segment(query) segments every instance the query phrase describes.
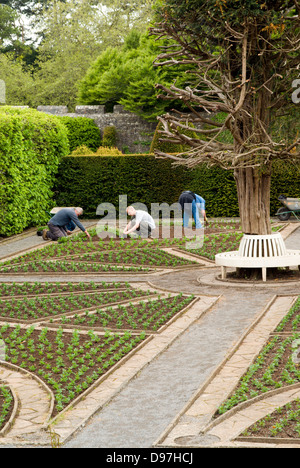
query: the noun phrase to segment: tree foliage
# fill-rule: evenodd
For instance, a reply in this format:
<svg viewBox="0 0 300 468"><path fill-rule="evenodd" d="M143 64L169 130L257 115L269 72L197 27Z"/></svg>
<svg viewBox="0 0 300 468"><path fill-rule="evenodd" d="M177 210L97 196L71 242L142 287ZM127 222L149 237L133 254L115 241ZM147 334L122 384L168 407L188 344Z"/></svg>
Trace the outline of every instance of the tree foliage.
<svg viewBox="0 0 300 468"><path fill-rule="evenodd" d="M149 120L156 120L157 115L163 114L166 110L173 106L175 101L170 104L163 101L158 101L155 86L158 81L167 85L177 80L178 84L186 83L187 79L185 73L186 67L182 66L175 70L170 69L166 70L157 69L152 65L160 49L160 45L146 34L141 34L134 30L127 36L123 48L109 48L104 51L91 66L79 86L79 101L84 104L104 104L110 108L116 103L122 104L125 109L135 113ZM181 106L179 101L176 106Z"/></svg>
<svg viewBox="0 0 300 468"><path fill-rule="evenodd" d="M110 47L120 48L124 43L124 39L132 28L142 31L146 28L150 17L151 0L144 2L140 0L119 0L95 2L91 0L74 0L49 2L45 1L38 2L23 0L10 0L6 2L25 18L24 24L20 23L16 29L21 39L12 41L13 36L10 30L10 41L6 40L6 48L3 52L10 52L9 57L10 62L14 61L20 63L25 74L29 72L33 79L32 89L26 88L28 104L33 106L42 105L68 105L71 110L75 108L77 96L77 84L85 75L90 65L103 52ZM18 94L19 90L11 87L16 84L14 80L9 79L7 84L8 92L8 103L12 105L9 96ZM27 42L29 32L31 35L30 41ZM1 29L1 10L0 12L0 31ZM23 88L22 80L19 87Z"/></svg>
<svg viewBox="0 0 300 468"><path fill-rule="evenodd" d="M270 128L277 115L294 105L291 100L293 79L297 78L299 71L299 25L300 9L297 1L268 1L212 0L208 1L188 0L182 2L178 0L166 0L157 13L157 19L161 19L152 30L153 34L176 41L177 47L172 46L157 57L157 66L171 66L185 64L198 66L191 69L194 80L193 86L184 89L174 86L167 88L159 83L157 87L165 93L160 96L165 99L180 99L187 104L191 112L191 119L210 126L206 133L213 136L209 142L190 141L192 159L188 160L192 166L201 160L221 165L226 168L257 166L275 158L291 158L291 149L297 157L297 142L291 146L285 142L281 144L274 142L270 135ZM235 142L231 145L219 142L217 137L225 130L230 130ZM225 112L227 116L223 124L217 123L210 119L208 113L217 111ZM170 123L184 125L172 117L165 117ZM207 112L207 117L199 117L199 111ZM170 136L166 126L165 137Z"/></svg>
<svg viewBox="0 0 300 468"><path fill-rule="evenodd" d="M299 146L300 140L295 131L291 141L283 137L280 141L272 135L272 128L279 115L296 106L292 101L292 82L299 75L300 26L300 4L297 0L165 0L156 7L156 24L150 31L159 38L168 38L170 43L157 58L156 66L169 67L186 65L190 67L191 85L184 88L175 85L168 87L161 83L157 83L157 88L162 91L160 97L166 100L180 99L189 109L190 115L184 116L179 113L167 114L161 119L163 126L160 137L175 142L184 142L191 147L187 158L185 154L175 156L159 153L162 157L169 156L177 163L193 167L202 162L233 170L237 184L242 222L244 232L256 234L270 233L269 212L269 197L272 162L277 159L299 162L300 156ZM187 121L206 128L198 128L198 133L206 138L190 138L180 132L187 127ZM217 112L222 112L227 116L222 123L211 117ZM232 136L232 142L223 139L222 134L228 130Z"/></svg>

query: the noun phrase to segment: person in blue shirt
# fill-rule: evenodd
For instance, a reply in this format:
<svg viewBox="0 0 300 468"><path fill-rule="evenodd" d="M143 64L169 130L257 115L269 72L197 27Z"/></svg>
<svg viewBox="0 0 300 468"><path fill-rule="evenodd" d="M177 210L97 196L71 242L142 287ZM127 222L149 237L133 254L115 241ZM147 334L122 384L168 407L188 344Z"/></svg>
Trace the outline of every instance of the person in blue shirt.
<svg viewBox="0 0 300 468"><path fill-rule="evenodd" d="M51 240L55 241L62 237L66 237L69 231L68 226L73 226L74 224L86 234L90 240L90 235L86 229L79 220L77 216L82 215L83 211L82 208L63 208L54 215L48 223L49 230L48 232L45 228L42 232L42 236L44 240Z"/></svg>
<svg viewBox="0 0 300 468"><path fill-rule="evenodd" d="M207 221L206 213L205 208L205 200L201 196L190 191L183 191L179 198L179 203L181 206L183 213L183 227L188 227L189 221L190 216L192 216L195 222L196 229L200 229L203 227L200 218L199 213L200 211L205 222Z"/></svg>

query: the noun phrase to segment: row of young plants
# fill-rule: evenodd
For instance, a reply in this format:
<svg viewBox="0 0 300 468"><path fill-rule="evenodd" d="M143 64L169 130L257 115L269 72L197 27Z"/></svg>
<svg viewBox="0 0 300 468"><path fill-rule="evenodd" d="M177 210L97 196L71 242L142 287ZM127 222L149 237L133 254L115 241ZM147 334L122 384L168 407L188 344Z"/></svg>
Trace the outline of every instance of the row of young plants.
<svg viewBox="0 0 300 468"><path fill-rule="evenodd" d="M111 251L84 254L80 256L82 262L83 261L87 262L110 263L120 263L138 265L146 265L154 267L173 267L196 264L196 262L173 256L162 250L157 249L143 248L145 249L125 250L120 249ZM73 261L80 257L79 256L70 256L67 260Z"/></svg>
<svg viewBox="0 0 300 468"><path fill-rule="evenodd" d="M130 300L136 297L142 297L150 294L150 290L146 291L131 288L133 289L107 292L103 291L94 293L70 293L69 295L53 296L52 295L27 298L14 298L8 299L6 298L0 299L0 317L24 321L31 320L37 320L46 317L60 315L69 312L93 308L95 309L106 304L117 303L121 301Z"/></svg>
<svg viewBox="0 0 300 468"><path fill-rule="evenodd" d="M216 418L241 403L274 390L287 388L291 385L300 384L300 334L293 332L298 329L300 309L300 296L276 329L253 363L240 380L236 388L229 397L218 409L215 415ZM243 437L258 437L273 440L274 438L283 439L300 439L300 398L295 400L277 409L252 425L240 435Z"/></svg>
<svg viewBox="0 0 300 468"><path fill-rule="evenodd" d="M130 303L127 305L119 305L116 307L110 307L103 309L99 309L94 312L86 312L83 314L76 314L73 316L64 316L55 322L64 326L75 326L110 329L111 330L121 330L128 329L136 331L143 330L150 332L155 332L163 325L168 322L171 318L190 304L194 300L194 296L183 296L181 293L173 297L153 299L148 301L140 301L136 304Z"/></svg>
<svg viewBox="0 0 300 468"><path fill-rule="evenodd" d="M29 253L23 256L8 261L3 264L2 271L5 271L5 267L17 266L26 264L21 268L33 268L33 264L45 268L50 264L49 260L55 260L60 265L57 261L62 258L70 263L91 263L96 262L102 264L112 263L148 266L175 267L179 265L189 265L195 262L179 258L172 255L158 248L163 247L181 244L181 239L177 240L160 240L158 245L155 239L151 242L134 240L129 242L112 240L106 243L100 241L96 244L92 243L77 242L72 244L72 249L68 243L62 244L54 243L49 247Z"/></svg>
<svg viewBox="0 0 300 468"><path fill-rule="evenodd" d="M296 332L300 331L300 296L288 313L281 322L276 329L276 332L288 333L292 332Z"/></svg>
<svg viewBox="0 0 300 468"><path fill-rule="evenodd" d="M13 396L9 388L4 384L0 384L0 431L2 430L7 421L8 421L13 409L13 405L14 401Z"/></svg>
<svg viewBox="0 0 300 468"><path fill-rule="evenodd" d="M144 332L134 336L130 331L122 334L116 334L106 330L106 334L99 335L90 330L86 335L75 329L72 333L59 328L56 332L47 328L36 329L32 326L26 329L19 326L11 326L5 323L0 329L0 338L5 342L5 360L12 363L37 375L50 387L54 394L55 402L54 416L61 411L108 371L111 367L125 356L147 337Z"/></svg>
<svg viewBox="0 0 300 468"><path fill-rule="evenodd" d="M184 250L203 257L213 260L215 259L215 255L222 252L238 250L240 243L241 239L243 235L241 232L230 232L226 233L213 234L208 236L205 235L202 247L198 249L187 249L183 246L179 247Z"/></svg>
<svg viewBox="0 0 300 468"><path fill-rule="evenodd" d="M87 273L118 272L126 272L130 273L135 272L149 272L150 268L146 267L103 264L66 261L49 261L45 260L41 261L28 262L28 263L23 260L20 264L7 264L1 267L0 270L1 274L12 273L64 273L79 273L83 274Z"/></svg>
<svg viewBox="0 0 300 468"><path fill-rule="evenodd" d="M32 283L30 282L19 283L15 282L11 283L0 283L0 296L27 296L43 294L56 294L78 292L100 291L110 289L114 289L118 290L123 289L131 290L133 289L128 282L107 282L103 281L99 283L91 282L84 282L74 283L70 282L64 283L52 283L48 282L42 283L36 281Z"/></svg>
<svg viewBox="0 0 300 468"><path fill-rule="evenodd" d="M300 438L300 397L295 400L288 403L282 407L278 407L275 411L258 421L245 430L241 435L243 437L255 437L287 439L296 439Z"/></svg>
<svg viewBox="0 0 300 468"><path fill-rule="evenodd" d="M240 403L272 390L288 386L300 382L300 369L299 364L295 362L293 343L300 339L300 334L294 334L285 338L279 335L273 336L260 353L255 361L241 379L236 389L233 393L218 409L217 414L219 415L224 413Z"/></svg>

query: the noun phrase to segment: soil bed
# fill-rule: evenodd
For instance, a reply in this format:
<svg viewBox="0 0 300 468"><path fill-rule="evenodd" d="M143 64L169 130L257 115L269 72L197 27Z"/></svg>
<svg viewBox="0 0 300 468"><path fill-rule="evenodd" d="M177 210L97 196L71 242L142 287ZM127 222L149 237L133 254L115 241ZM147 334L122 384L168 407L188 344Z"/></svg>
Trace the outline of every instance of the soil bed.
<svg viewBox="0 0 300 468"><path fill-rule="evenodd" d="M117 251L92 253L84 254L80 256L73 256L68 257L68 261L75 261L79 259L84 262L91 263L95 262L100 263L119 263L143 266L158 266L175 267L179 265L191 265L197 263L195 262L174 256L161 250L144 248L142 251L141 249L132 251Z"/></svg>
<svg viewBox="0 0 300 468"><path fill-rule="evenodd" d="M300 368L299 364L295 362L293 343L300 339L300 334L295 334L291 336L285 337L278 335L273 336L267 344L262 350L256 360L241 379L239 385L233 393L220 407L216 415L217 416L224 413L228 410L242 402L250 399L274 389L285 387L300 382Z"/></svg>
<svg viewBox="0 0 300 468"><path fill-rule="evenodd" d="M300 332L300 298L299 298L286 316L281 322L276 329L276 332L289 333Z"/></svg>
<svg viewBox="0 0 300 468"><path fill-rule="evenodd" d="M56 294L76 292L75 293L97 291L105 291L109 288L118 290L123 289L132 289L129 283L115 282L106 282L96 283L92 282L68 283L34 283L27 282L23 283L0 283L0 296L4 297L21 296L27 296L45 294Z"/></svg>
<svg viewBox="0 0 300 468"><path fill-rule="evenodd" d="M115 303L122 301L128 301L138 297L147 296L149 292L133 289L128 290L124 290L108 292L100 292L88 294L71 294L68 296L42 296L28 299L26 298L0 300L0 318L5 319L25 321L32 320L38 320L47 317L52 317L57 315L61 315L67 312L78 311L88 309L95 309L106 304Z"/></svg>
<svg viewBox="0 0 300 468"><path fill-rule="evenodd" d="M263 438L290 439L300 439L300 400L298 399L282 407L278 408L272 413L263 418L248 428L242 435L242 437L247 437L251 436Z"/></svg>
<svg viewBox="0 0 300 468"><path fill-rule="evenodd" d="M181 310L190 304L194 300L194 296L184 296L180 295L163 299L151 300L147 302L141 300L138 304L120 305L115 308L112 307L83 314L70 317L63 317L54 323L60 324L65 327L72 326L91 327L94 329L102 328L106 329L108 328L113 331L128 329L134 331L138 331L155 332L163 325Z"/></svg>
<svg viewBox="0 0 300 468"><path fill-rule="evenodd" d="M54 272L58 274L71 273L80 274L85 273L90 274L112 272L120 272L133 273L137 272L142 273L148 273L152 271L150 268L145 267L133 266L113 265L109 264L103 265L95 263L96 264L91 264L83 262L55 261L48 261L40 261L11 265L6 265L1 268L0 269L1 274L27 273L31 274L36 273L40 274L47 273L52 273Z"/></svg>
<svg viewBox="0 0 300 468"><path fill-rule="evenodd" d="M183 251L190 252L201 257L205 257L209 259L214 260L216 254L228 251L233 251L238 250L241 239L243 235L242 233L225 233L216 234L208 236L204 236L203 246L198 249L187 249L181 245L180 247Z"/></svg>
<svg viewBox="0 0 300 468"><path fill-rule="evenodd" d="M0 382L0 432L4 427L5 425L9 420L11 416L13 410L14 404L14 399L12 394L10 390L6 385Z"/></svg>
<svg viewBox="0 0 300 468"><path fill-rule="evenodd" d="M145 333L133 336L128 332L121 335L108 332L102 335L96 335L92 331L87 334L80 333L76 329L72 334L61 329L55 331L45 328L38 330L33 327L26 329L4 325L0 330L0 336L6 343L6 356L5 360L36 374L52 389L55 397L55 406L53 416L61 411L87 389L121 359L147 337Z"/></svg>

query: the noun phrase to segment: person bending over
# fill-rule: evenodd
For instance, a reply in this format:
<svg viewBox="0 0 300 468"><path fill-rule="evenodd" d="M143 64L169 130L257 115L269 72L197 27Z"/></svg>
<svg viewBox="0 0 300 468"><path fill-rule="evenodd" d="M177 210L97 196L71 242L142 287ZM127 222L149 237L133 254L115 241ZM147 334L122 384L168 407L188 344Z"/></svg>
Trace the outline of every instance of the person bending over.
<svg viewBox="0 0 300 468"><path fill-rule="evenodd" d="M80 221L79 222L78 216L83 214L83 208L63 208L54 215L48 223L49 231L43 229L42 236L44 240L51 240L56 241L62 237L67 237L68 231L67 227L71 222L73 223L86 234L90 240L90 235Z"/></svg>
<svg viewBox="0 0 300 468"><path fill-rule="evenodd" d="M136 210L132 205L126 208L126 213L131 217L131 221L127 225L122 234L129 234L135 232L142 238L146 238L151 237L152 231L156 226L154 220L151 215L149 215L146 211L140 210Z"/></svg>

